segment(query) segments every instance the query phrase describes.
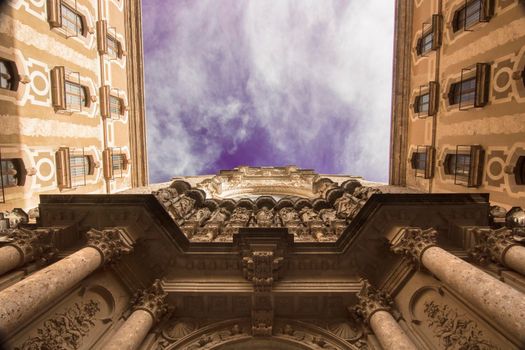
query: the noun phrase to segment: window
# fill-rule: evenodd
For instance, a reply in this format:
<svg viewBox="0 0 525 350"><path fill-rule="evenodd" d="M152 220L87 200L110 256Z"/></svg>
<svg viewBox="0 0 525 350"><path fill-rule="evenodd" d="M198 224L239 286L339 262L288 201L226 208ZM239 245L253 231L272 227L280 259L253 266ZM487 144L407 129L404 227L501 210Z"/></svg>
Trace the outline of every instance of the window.
<svg viewBox="0 0 525 350"><path fill-rule="evenodd" d="M525 156L520 156L517 161L516 166L514 170L515 176L515 180L517 185L525 185Z"/></svg>
<svg viewBox="0 0 525 350"><path fill-rule="evenodd" d="M48 0L47 5L48 21L52 29L53 28L60 28L67 37L73 37L81 35L86 37L88 31L86 19L76 8L76 1L60 0Z"/></svg>
<svg viewBox="0 0 525 350"><path fill-rule="evenodd" d="M104 174L107 179L111 179L123 177L124 173L127 169L129 161L126 155L120 147L116 147L107 149L103 152L104 166Z"/></svg>
<svg viewBox="0 0 525 350"><path fill-rule="evenodd" d="M438 49L441 45L442 25L442 16L438 14L434 14L432 17L432 23L430 24L430 29L426 29L429 25L428 23L422 23L422 36L417 40L416 50L418 55L423 55L429 51Z"/></svg>
<svg viewBox="0 0 525 350"><path fill-rule="evenodd" d="M100 109L102 117L107 118L115 119L119 119L125 114L126 108L124 101L120 96L120 90L115 88L111 88L107 85L105 85L100 88Z"/></svg>
<svg viewBox="0 0 525 350"><path fill-rule="evenodd" d="M80 73L67 71L64 66L60 66L52 68L51 73L52 95L53 106L57 110L61 110L71 112L75 112L82 111L82 107L90 107L90 95L88 86L81 85L80 80Z"/></svg>
<svg viewBox="0 0 525 350"><path fill-rule="evenodd" d="M110 96L110 114L113 118L113 116L118 116L121 114L122 106L122 100L118 97L111 95Z"/></svg>
<svg viewBox="0 0 525 350"><path fill-rule="evenodd" d="M417 113L427 113L429 108L429 103L430 95L431 94L427 93L416 97L416 101L415 108Z"/></svg>
<svg viewBox="0 0 525 350"><path fill-rule="evenodd" d="M433 116L436 114L438 106L438 99L439 87L437 82L432 81L427 85L421 85L419 89L419 94L416 96L413 107L414 107L414 113L416 113L418 117L422 118L428 116Z"/></svg>
<svg viewBox="0 0 525 350"><path fill-rule="evenodd" d="M492 16L494 12L494 0L472 0L470 1L465 1L465 5L460 8L455 12L452 24L453 31L456 32L462 30L468 30L474 25L480 22L488 22Z"/></svg>
<svg viewBox="0 0 525 350"><path fill-rule="evenodd" d="M16 64L12 61L0 58L0 88L8 90L16 91L18 87L19 78L18 77L18 73L16 68Z"/></svg>
<svg viewBox="0 0 525 350"><path fill-rule="evenodd" d="M459 105L460 110L463 110L465 106L481 107L485 106L488 102L490 83L490 65L485 63L477 63L475 68L468 68L462 69L460 81L451 85L448 96L450 105Z"/></svg>
<svg viewBox="0 0 525 350"><path fill-rule="evenodd" d="M456 147L456 152L454 153L447 154L445 158L444 165L445 174L450 175L454 175L454 184L466 185L468 187L477 187L481 185L483 165L484 152L481 146L477 145L469 146L460 145Z"/></svg>
<svg viewBox="0 0 525 350"><path fill-rule="evenodd" d="M107 20L101 20L97 22L97 42L98 50L101 55L108 55L110 59L119 59L123 57L124 53L121 42L117 38L117 33L115 27L108 27Z"/></svg>
<svg viewBox="0 0 525 350"><path fill-rule="evenodd" d="M109 56L113 58L117 58L118 57L119 49L119 45L117 40L113 37L108 35L107 38L107 51Z"/></svg>
<svg viewBox="0 0 525 350"><path fill-rule="evenodd" d="M2 155L0 151L0 185L1 189L0 196L0 203L5 203L5 188L20 186L24 186L25 182L26 172L24 164L21 158L2 158Z"/></svg>
<svg viewBox="0 0 525 350"><path fill-rule="evenodd" d="M433 147L429 146L417 146L416 151L412 153L411 164L412 167L415 171L415 177L421 177L428 179L433 176L434 151Z"/></svg>
<svg viewBox="0 0 525 350"><path fill-rule="evenodd" d="M73 188L86 185L86 176L94 174L94 161L92 155L86 155L83 149L77 149L65 147L61 147L56 155L58 185L60 189Z"/></svg>

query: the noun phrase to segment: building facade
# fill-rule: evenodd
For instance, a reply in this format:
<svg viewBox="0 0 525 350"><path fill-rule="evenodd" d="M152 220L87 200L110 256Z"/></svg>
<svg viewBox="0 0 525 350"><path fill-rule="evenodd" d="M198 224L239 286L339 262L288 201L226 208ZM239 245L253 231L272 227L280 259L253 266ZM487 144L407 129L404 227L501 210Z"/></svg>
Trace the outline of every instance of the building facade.
<svg viewBox="0 0 525 350"><path fill-rule="evenodd" d="M145 131L141 22L140 1L118 0L69 0L35 1L9 0L2 3L0 13L0 150L1 166L0 211L16 208L27 210L37 206L39 194L58 193L113 193L137 186L144 186L148 182Z"/></svg>
<svg viewBox="0 0 525 350"><path fill-rule="evenodd" d="M525 212L520 209L491 211L487 194L440 194L414 193L406 188L370 183L358 177L321 175L295 167L261 168L240 167L211 176L177 178L170 183L105 195L60 194L42 196L38 224L22 224L3 232L0 253L0 331L5 335L4 343L14 349L218 349L345 350L438 349L521 349L525 346Z"/></svg>
<svg viewBox="0 0 525 350"><path fill-rule="evenodd" d="M428 193L445 192L490 193L492 203L508 208L523 204L525 190L525 3L518 0L451 0L439 1L415 0L396 2L395 54L392 105L392 140L390 174L390 183L398 185L405 185Z"/></svg>

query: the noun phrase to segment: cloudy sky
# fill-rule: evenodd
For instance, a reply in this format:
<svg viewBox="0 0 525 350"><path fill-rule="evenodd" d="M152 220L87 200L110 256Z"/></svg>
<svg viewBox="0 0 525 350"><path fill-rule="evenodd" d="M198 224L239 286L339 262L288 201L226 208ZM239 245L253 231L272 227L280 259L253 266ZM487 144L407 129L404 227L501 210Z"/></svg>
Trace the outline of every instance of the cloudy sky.
<svg viewBox="0 0 525 350"><path fill-rule="evenodd" d="M378 0L171 0L143 0L143 20L150 182L168 181L172 176L203 174L211 174L240 165L265 166L294 164L304 168L313 168L319 173L360 175L369 180L387 181L391 90L394 2Z"/></svg>

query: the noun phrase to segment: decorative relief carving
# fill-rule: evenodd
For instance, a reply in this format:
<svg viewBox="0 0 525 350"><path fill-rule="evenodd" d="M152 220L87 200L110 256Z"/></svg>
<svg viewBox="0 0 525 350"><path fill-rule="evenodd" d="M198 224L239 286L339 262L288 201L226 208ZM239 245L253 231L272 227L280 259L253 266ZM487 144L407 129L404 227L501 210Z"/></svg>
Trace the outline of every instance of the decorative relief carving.
<svg viewBox="0 0 525 350"><path fill-rule="evenodd" d="M418 228L403 228L402 238L391 246L391 250L395 253L404 255L410 259L416 264L421 264L421 258L425 250L429 248L437 245L437 236L438 234L436 230L432 228L425 230Z"/></svg>
<svg viewBox="0 0 525 350"><path fill-rule="evenodd" d="M54 317L44 321L43 326L37 329L37 336L28 338L20 347L15 347L15 350L24 350L45 349L62 350L79 349L83 347L83 339L95 325L95 315L100 311L100 307L99 303L91 300L87 302L76 303L70 307L63 313L56 314Z"/></svg>
<svg viewBox="0 0 525 350"><path fill-rule="evenodd" d="M505 227L495 230L488 228L476 228L472 229L478 243L471 249L470 254L474 259L480 263L484 263L491 260L504 265L504 257L507 250L514 246L519 245L514 239L514 234L512 230Z"/></svg>
<svg viewBox="0 0 525 350"><path fill-rule="evenodd" d="M86 233L88 243L87 246L97 249L101 254L103 258L103 263L107 263L118 259L121 255L129 253L132 251L132 247L124 241L122 237L125 236L124 230L120 228L113 228L109 229L100 230L92 229Z"/></svg>
<svg viewBox="0 0 525 350"><path fill-rule="evenodd" d="M143 310L149 312L152 316L155 321L159 321L162 316L168 312L168 307L166 303L166 298L168 293L164 292L160 279L156 279L150 288L140 291L134 295L132 300L133 310Z"/></svg>
<svg viewBox="0 0 525 350"><path fill-rule="evenodd" d="M359 181L352 179L339 185L326 178L318 179L318 175L310 171L298 169L294 167L278 168L258 168L240 167L230 171L224 171L214 178L205 180L192 189L186 182L184 187L179 180L173 182L169 187L152 192L189 239L198 242L231 242L242 227L286 227L294 236L296 241L313 242L335 242L371 196L375 193L381 193L378 189L361 185ZM241 198L237 201L230 199L220 199L227 194L232 196L240 193L249 192L252 197L260 190L264 193L272 193L279 195L287 189L293 188L296 193L292 197L288 196L280 199L277 203L273 197L266 195L258 196L255 201L247 197ZM206 199L206 194L211 195L212 199ZM208 202L214 203L211 207Z"/></svg>
<svg viewBox="0 0 525 350"><path fill-rule="evenodd" d="M432 330L434 337L438 338L440 346L446 349L462 350L464 349L489 350L500 349L488 340L475 322L460 314L455 309L451 308L447 305L441 305L433 301L426 301L424 304L424 312L427 317L426 322L427 326Z"/></svg>
<svg viewBox="0 0 525 350"><path fill-rule="evenodd" d="M358 318L363 319L365 323L368 323L373 314L378 311L390 311L393 302L390 296L386 293L376 289L366 280L362 280L362 287L360 291L357 295L358 299L357 305L349 309L350 313L357 316Z"/></svg>

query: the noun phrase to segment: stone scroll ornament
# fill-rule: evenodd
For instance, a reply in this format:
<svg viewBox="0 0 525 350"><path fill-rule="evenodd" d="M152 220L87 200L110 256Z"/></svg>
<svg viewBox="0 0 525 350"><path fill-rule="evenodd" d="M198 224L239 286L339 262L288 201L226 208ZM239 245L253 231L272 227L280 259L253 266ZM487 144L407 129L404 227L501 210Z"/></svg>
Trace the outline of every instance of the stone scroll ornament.
<svg viewBox="0 0 525 350"><path fill-rule="evenodd" d="M123 255L132 251L132 247L124 242L122 238L122 229L116 228L109 229L100 230L92 229L86 233L88 243L87 246L97 249L103 257L103 262L106 263L114 261L118 259Z"/></svg>
<svg viewBox="0 0 525 350"><path fill-rule="evenodd" d="M469 252L472 258L479 263L487 263L491 261L504 265L504 261L503 261L505 254L511 247L520 245L514 238L514 234L513 230L512 230L505 227L495 230L488 228L476 228L472 230L476 236L478 243Z"/></svg>
<svg viewBox="0 0 525 350"><path fill-rule="evenodd" d="M441 305L433 301L426 301L424 304L424 312L426 316L426 324L431 331L434 337L438 339L440 347L447 350L496 350L501 349L485 338L483 331L479 329L477 324L463 315L460 315L457 310L452 308L447 305Z"/></svg>
<svg viewBox="0 0 525 350"><path fill-rule="evenodd" d="M360 292L357 294L358 302L354 307L349 308L351 315L362 320L367 324L374 313L378 311L390 311L393 304L392 298L386 293L376 289L365 279L361 279L362 285Z"/></svg>
<svg viewBox="0 0 525 350"><path fill-rule="evenodd" d="M438 232L432 228L424 230L420 228L405 228L401 240L392 245L391 249L394 253L403 255L412 261L416 266L420 266L422 257L425 250L431 247L437 246L437 240Z"/></svg>
<svg viewBox="0 0 525 350"><path fill-rule="evenodd" d="M46 320L41 327L37 329L37 336L29 338L18 347L13 350L34 350L41 349L66 350L87 348L83 341L90 331L96 324L96 316L100 311L100 307L99 303L93 300L76 303L68 308L62 313L56 313L53 317Z"/></svg>
<svg viewBox="0 0 525 350"><path fill-rule="evenodd" d="M143 310L151 314L154 320L157 322L166 314L170 311L166 302L168 294L163 290L161 281L158 279L154 281L151 287L140 291L136 293L133 297L131 301L133 311L134 310Z"/></svg>

